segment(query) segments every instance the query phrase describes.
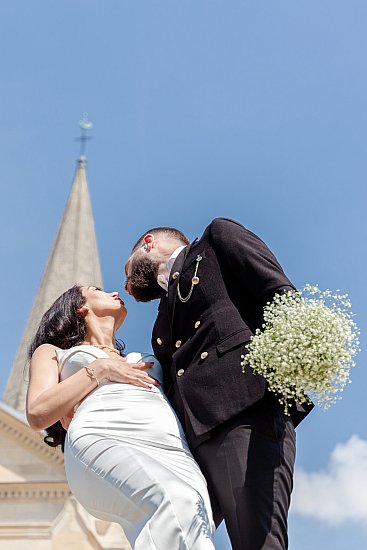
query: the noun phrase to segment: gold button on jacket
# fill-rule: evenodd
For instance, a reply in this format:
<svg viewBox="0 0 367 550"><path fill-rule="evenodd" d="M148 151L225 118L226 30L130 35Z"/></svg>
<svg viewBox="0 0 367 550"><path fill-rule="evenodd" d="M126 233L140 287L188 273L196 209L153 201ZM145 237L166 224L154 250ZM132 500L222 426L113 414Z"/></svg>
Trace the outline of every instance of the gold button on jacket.
<svg viewBox="0 0 367 550"><path fill-rule="evenodd" d="M177 372L177 376L182 376L184 373L185 372L184 369L179 369Z"/></svg>
<svg viewBox="0 0 367 550"><path fill-rule="evenodd" d="M204 351L205 352L202 352L200 356L202 360L206 359L208 356L208 352Z"/></svg>
<svg viewBox="0 0 367 550"><path fill-rule="evenodd" d="M162 341L161 338L158 337L156 340L156 341L158 345L162 345Z"/></svg>
<svg viewBox="0 0 367 550"><path fill-rule="evenodd" d="M172 279L177 279L178 275L179 277L179 272L174 272L172 276Z"/></svg>
<svg viewBox="0 0 367 550"><path fill-rule="evenodd" d="M200 321L196 321L194 325L195 329L196 329L200 326L201 322Z"/></svg>
<svg viewBox="0 0 367 550"><path fill-rule="evenodd" d="M180 347L182 343L181 340L177 340L175 344L175 347L178 348Z"/></svg>

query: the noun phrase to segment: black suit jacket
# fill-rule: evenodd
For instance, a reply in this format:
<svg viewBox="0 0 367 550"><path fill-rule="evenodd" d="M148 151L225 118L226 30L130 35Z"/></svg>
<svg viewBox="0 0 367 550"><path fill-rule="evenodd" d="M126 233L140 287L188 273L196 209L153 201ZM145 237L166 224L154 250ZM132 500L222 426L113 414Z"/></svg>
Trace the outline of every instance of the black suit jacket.
<svg viewBox="0 0 367 550"><path fill-rule="evenodd" d="M168 293L163 291L152 336L152 347L165 373L165 390L185 429L190 443L194 446L204 434L255 404L262 401L264 413L274 407L275 399L268 391L265 379L259 375L255 375L249 367L242 373L241 356L245 351L245 346L256 329L262 327L264 306L277 293L294 288L274 256L262 240L237 222L217 217L205 230L203 236L184 249L177 258L171 272ZM199 283L194 287L191 298L185 303L181 302L177 294L178 284L183 297L189 293L198 255L202 257L198 270ZM310 411L311 407L294 409L292 417L295 425Z"/></svg>

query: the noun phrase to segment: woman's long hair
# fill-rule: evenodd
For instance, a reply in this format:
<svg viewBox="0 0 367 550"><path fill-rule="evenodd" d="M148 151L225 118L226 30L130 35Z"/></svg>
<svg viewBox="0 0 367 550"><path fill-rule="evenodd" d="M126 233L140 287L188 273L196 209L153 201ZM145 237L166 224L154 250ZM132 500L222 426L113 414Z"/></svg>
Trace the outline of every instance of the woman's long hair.
<svg viewBox="0 0 367 550"><path fill-rule="evenodd" d="M86 333L85 321L83 315L80 315L76 312L85 304L86 300L82 293L81 286L75 285L65 292L58 298L44 314L34 338L29 347L28 352L28 359L30 360L35 350L41 345L47 343L63 349L67 349L81 344L85 341ZM66 433L59 420L56 423L46 429L45 443L52 447L60 446L63 452ZM124 347L121 343L116 342L116 346L121 353Z"/></svg>

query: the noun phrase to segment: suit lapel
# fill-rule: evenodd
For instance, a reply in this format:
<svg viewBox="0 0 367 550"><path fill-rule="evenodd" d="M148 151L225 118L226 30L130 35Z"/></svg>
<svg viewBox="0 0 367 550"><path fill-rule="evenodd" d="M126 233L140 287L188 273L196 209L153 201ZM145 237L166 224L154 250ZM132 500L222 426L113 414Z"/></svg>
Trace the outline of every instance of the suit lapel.
<svg viewBox="0 0 367 550"><path fill-rule="evenodd" d="M163 302L167 302L168 313L173 309L175 304L177 293L177 287L179 280L178 278L173 278L172 275L177 272L180 274L185 260L191 247L197 240L196 238L193 242L188 245L183 249L176 258L172 267L170 273L168 284L168 290L164 291L162 288L162 293L159 305L158 306L158 311L159 311ZM171 321L171 316L169 313L169 317Z"/></svg>
<svg viewBox="0 0 367 550"><path fill-rule="evenodd" d="M190 244L184 249L180 253L177 257L172 267L169 280L168 287L168 311L171 328L171 333L173 323L174 313L177 296L177 288L185 260L191 248L195 241ZM179 276L175 278L172 275L179 272Z"/></svg>

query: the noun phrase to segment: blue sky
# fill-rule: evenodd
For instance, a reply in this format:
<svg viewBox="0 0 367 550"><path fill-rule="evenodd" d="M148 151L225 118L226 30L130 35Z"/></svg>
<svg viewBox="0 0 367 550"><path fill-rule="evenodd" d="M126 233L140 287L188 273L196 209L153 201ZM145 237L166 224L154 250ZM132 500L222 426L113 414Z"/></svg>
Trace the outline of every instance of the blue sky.
<svg viewBox="0 0 367 550"><path fill-rule="evenodd" d="M78 121L86 110L94 123L93 138L88 144L88 174L106 290L122 290L123 262L137 235L153 225L177 225L192 238L199 235L214 216L236 218L263 238L278 257L289 277L298 287L308 282L349 292L361 333L362 349L367 325L365 282L366 264L367 104L367 3L363 0L332 0L282 1L154 0L126 1L66 0L62 2L17 1L0 3L0 182L1 188L0 225L2 309L1 324L1 388L2 392L69 192L78 151ZM342 401L326 413L317 410L298 428L298 456L293 510L290 516L290 550L364 548L367 534L367 431L363 406L367 376L364 349ZM121 334L129 349L147 349L157 304L138 305L128 298L129 315ZM218 550L230 548L222 529L217 536Z"/></svg>

